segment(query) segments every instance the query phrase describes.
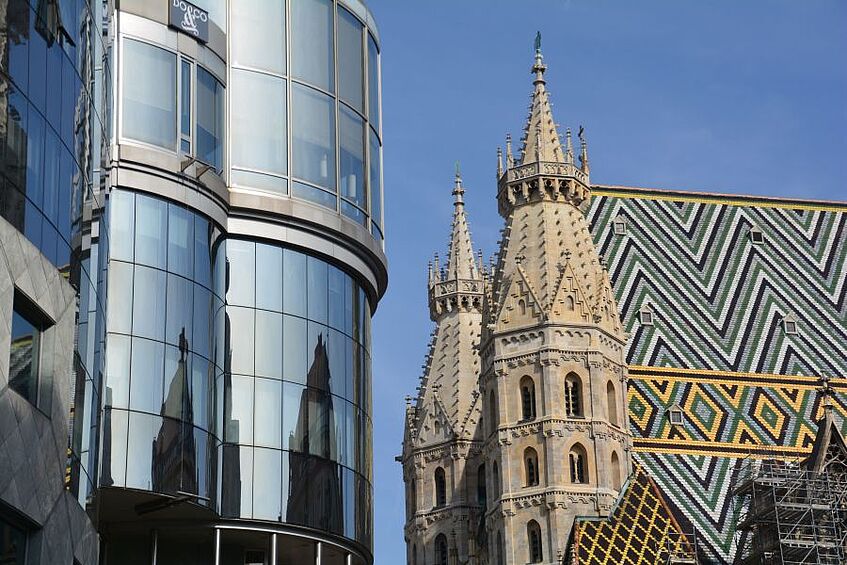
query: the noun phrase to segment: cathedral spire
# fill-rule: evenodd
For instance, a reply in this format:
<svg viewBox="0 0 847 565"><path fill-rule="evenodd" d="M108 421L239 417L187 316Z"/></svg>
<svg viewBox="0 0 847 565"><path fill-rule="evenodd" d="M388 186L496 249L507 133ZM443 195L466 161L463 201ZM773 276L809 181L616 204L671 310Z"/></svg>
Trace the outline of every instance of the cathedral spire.
<svg viewBox="0 0 847 565"><path fill-rule="evenodd" d="M479 279L480 275L476 264L467 221L463 199L465 190L463 186L459 163L457 162L453 189L454 203L454 210L451 237L449 247L446 280L473 279Z"/></svg>
<svg viewBox="0 0 847 565"><path fill-rule="evenodd" d="M563 162L563 155L560 141L556 126L553 118L544 76L547 67L543 62L543 56L541 50L541 37L540 32L536 35L535 44L535 57L532 72L535 76L533 83L534 87L528 120L524 130L524 143L522 151L521 165L537 162Z"/></svg>

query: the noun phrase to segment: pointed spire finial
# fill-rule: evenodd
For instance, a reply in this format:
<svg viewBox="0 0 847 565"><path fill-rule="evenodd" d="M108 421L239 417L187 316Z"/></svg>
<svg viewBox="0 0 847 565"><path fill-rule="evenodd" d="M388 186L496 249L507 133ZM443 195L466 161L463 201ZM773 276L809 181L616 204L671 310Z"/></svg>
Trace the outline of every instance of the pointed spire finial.
<svg viewBox="0 0 847 565"><path fill-rule="evenodd" d="M503 173L503 167L502 150L499 146L497 149L497 179L499 180Z"/></svg>
<svg viewBox="0 0 847 565"><path fill-rule="evenodd" d="M543 58L541 50L541 34L538 30L535 40L535 61L531 71L536 75L534 83L537 84L545 82L543 77L546 67L543 62Z"/></svg>
<svg viewBox="0 0 847 565"><path fill-rule="evenodd" d="M574 162L574 156L572 140L572 136L571 129L567 127L566 132L566 158L565 162L572 165Z"/></svg>
<svg viewBox="0 0 847 565"><path fill-rule="evenodd" d="M455 166L455 175L454 188L452 193L455 198L454 203L455 205L459 205L463 204L463 199L464 189L462 185L462 181L460 169L460 164L457 159Z"/></svg>
<svg viewBox="0 0 847 565"><path fill-rule="evenodd" d="M511 169L514 165L514 160L512 150L512 137L510 133L506 133L506 162L507 168Z"/></svg>
<svg viewBox="0 0 847 565"><path fill-rule="evenodd" d="M584 135L584 127L580 124L578 135L580 142L580 167L583 172L587 174L590 172L589 160L588 159L587 142Z"/></svg>
<svg viewBox="0 0 847 565"><path fill-rule="evenodd" d="M817 390L822 397L822 402L825 412L828 412L832 410L832 396L835 394L830 382L831 380L829 376L825 375L820 375L819 381L821 384L821 388Z"/></svg>

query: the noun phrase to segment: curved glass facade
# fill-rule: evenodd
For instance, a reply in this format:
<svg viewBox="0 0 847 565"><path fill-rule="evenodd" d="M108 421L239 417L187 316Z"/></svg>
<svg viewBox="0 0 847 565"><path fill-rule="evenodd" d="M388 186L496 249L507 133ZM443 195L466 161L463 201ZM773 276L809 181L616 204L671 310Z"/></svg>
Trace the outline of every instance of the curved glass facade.
<svg viewBox="0 0 847 565"><path fill-rule="evenodd" d="M214 454L219 444L214 427L214 387L226 361L224 337L224 292L226 281L225 247L219 229L202 216L172 202L139 193L117 190L110 194L110 219L113 243L110 250L107 314L107 357L104 387L103 453L100 485L119 486L165 493L195 494L201 504L214 499Z"/></svg>
<svg viewBox="0 0 847 565"><path fill-rule="evenodd" d="M125 487L169 494L196 495L197 502L213 506L222 517L264 520L308 526L353 539L368 547L371 543L371 443L370 307L364 291L349 274L322 260L282 246L239 239L224 240L220 230L202 216L175 203L141 193L115 189L110 196L111 247L109 265L107 355L105 379L101 485Z"/></svg>
<svg viewBox="0 0 847 565"><path fill-rule="evenodd" d="M366 13L360 5L352 10L331 0L263 1L259 5L235 3L231 5L229 44L232 55L230 78L232 95L230 109L230 185L239 187L292 196L335 210L370 230L377 239L382 239L382 199L379 47L373 32L354 11Z"/></svg>

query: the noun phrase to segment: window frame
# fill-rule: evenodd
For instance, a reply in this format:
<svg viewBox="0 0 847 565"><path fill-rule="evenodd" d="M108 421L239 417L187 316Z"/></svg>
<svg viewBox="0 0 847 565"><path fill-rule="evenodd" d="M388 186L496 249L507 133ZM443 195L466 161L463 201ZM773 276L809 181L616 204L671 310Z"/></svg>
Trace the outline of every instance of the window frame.
<svg viewBox="0 0 847 565"><path fill-rule="evenodd" d="M204 165L211 165L211 170L222 179L228 165L227 103L226 105L227 84L211 69L201 64L195 59L180 51L145 38L129 34L121 34L119 41L121 52L119 59L119 72L120 80L117 98L120 108L117 114L117 136L119 144L128 144L164 152L176 156L181 159L186 157L195 161ZM164 51L174 56L175 112L174 124L175 146L167 147L132 137L126 134L124 117L125 107L125 76L126 68L125 45L130 41ZM222 134L220 140L221 162L219 168L197 158L197 97L198 87L197 82L198 66L208 73L223 90L223 114L221 118ZM189 132L186 139L183 138L182 118L183 108L183 94L182 90L184 82L183 64L189 64ZM189 143L189 151L183 151L183 140Z"/></svg>
<svg viewBox="0 0 847 565"><path fill-rule="evenodd" d="M8 388L14 391L43 413L49 417L49 406L41 400L47 384L43 371L44 345L45 334L55 323L32 299L15 286L13 294L12 313L10 320L10 336ZM14 337L13 330L14 319L15 315L21 318L33 329L33 344L31 348L30 375L29 379L34 381L34 388L29 396L13 384L11 372L12 341Z"/></svg>

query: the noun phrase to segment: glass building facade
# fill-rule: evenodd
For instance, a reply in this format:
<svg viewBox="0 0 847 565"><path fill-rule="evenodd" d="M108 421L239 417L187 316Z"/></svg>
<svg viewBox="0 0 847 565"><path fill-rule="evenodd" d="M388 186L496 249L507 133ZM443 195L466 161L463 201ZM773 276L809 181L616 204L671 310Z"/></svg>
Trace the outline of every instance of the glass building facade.
<svg viewBox="0 0 847 565"><path fill-rule="evenodd" d="M90 420L76 422L73 431L72 490L88 509L101 533L100 563L276 565L308 563L348 565L372 563L371 317L388 282L383 247L379 35L369 10L358 0L197 1L208 17L208 37L197 38L178 29L170 14L172 1L125 0L107 8L108 63L114 76L109 127L109 186L102 188L100 261L97 276L101 370L77 396Z"/></svg>

